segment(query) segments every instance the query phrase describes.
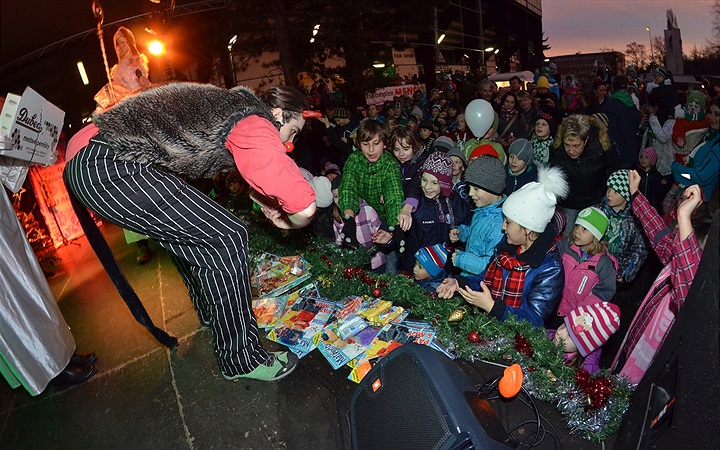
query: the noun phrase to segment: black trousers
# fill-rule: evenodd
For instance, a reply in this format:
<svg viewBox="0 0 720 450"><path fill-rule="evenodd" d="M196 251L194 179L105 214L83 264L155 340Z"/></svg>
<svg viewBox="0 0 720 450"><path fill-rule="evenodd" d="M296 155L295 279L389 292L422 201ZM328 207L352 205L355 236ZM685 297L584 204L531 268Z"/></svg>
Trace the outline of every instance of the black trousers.
<svg viewBox="0 0 720 450"><path fill-rule="evenodd" d="M248 232L242 221L178 177L152 165L117 159L112 149L99 138L95 138L67 164L64 175L67 186L84 205L106 220L133 231L147 235L168 251L190 293L190 297L201 321L210 324L213 335L214 352L222 372L227 375L248 373L269 357L260 342L258 327L252 310L250 293Z"/></svg>

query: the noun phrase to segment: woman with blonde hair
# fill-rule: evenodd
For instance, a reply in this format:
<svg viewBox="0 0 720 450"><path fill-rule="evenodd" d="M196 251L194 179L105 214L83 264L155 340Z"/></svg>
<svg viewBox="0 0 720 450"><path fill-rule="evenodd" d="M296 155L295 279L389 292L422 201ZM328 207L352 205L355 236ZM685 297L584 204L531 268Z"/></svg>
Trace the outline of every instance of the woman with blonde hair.
<svg viewBox="0 0 720 450"><path fill-rule="evenodd" d="M612 173L619 168L619 158L607 133L607 128L596 118L574 113L563 120L554 139L553 145L550 150L549 165L560 168L565 172L570 188L568 196L560 201L559 205L566 216L567 223L563 234L567 236L574 228L575 221L580 210L599 203L605 194L607 178Z"/></svg>

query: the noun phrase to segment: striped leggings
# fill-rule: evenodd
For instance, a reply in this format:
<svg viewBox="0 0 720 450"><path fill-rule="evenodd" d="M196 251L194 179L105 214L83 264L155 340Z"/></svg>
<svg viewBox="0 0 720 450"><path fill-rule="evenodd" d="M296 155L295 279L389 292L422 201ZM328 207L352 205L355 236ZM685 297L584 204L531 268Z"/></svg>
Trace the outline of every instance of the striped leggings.
<svg viewBox="0 0 720 450"><path fill-rule="evenodd" d="M103 218L122 227L148 236L168 251L190 293L190 297L201 321L211 324L214 351L221 371L230 376L250 372L269 357L260 341L256 320L252 311L248 262L248 232L242 221L181 179L152 165L120 160L116 158L111 148L98 137L90 141L89 145L68 162L64 174L66 184L79 201Z"/></svg>

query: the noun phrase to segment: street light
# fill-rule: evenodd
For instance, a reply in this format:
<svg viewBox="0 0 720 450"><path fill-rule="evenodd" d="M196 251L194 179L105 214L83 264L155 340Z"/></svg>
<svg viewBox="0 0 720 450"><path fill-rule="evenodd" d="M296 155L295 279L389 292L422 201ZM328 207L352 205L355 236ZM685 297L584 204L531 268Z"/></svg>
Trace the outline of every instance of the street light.
<svg viewBox="0 0 720 450"><path fill-rule="evenodd" d="M148 49L151 54L158 56L164 54L165 50L165 45L159 40L152 40L148 45Z"/></svg>
<svg viewBox="0 0 720 450"><path fill-rule="evenodd" d="M84 85L89 85L89 81L84 65L82 61L78 61L77 64L78 70L80 74L81 78L82 81Z"/></svg>
<svg viewBox="0 0 720 450"><path fill-rule="evenodd" d="M650 66L652 69L652 67L654 63L654 54L652 40L650 29L650 27L646 27L647 32L648 32L650 45L651 57L651 61Z"/></svg>

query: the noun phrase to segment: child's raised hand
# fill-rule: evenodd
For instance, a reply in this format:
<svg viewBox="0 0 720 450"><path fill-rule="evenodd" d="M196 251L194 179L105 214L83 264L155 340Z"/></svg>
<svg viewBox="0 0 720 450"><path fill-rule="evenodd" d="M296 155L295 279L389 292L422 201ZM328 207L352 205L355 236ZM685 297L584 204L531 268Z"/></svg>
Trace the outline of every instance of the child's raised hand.
<svg viewBox="0 0 720 450"><path fill-rule="evenodd" d="M481 284L481 290L476 291L467 286L463 288L459 288L458 291L465 301L484 310L489 312L494 304L491 293L483 281Z"/></svg>
<svg viewBox="0 0 720 450"><path fill-rule="evenodd" d="M629 191L631 195L635 194L639 188L639 183L640 185L641 178L639 174L636 170L630 170L629 173Z"/></svg>
<svg viewBox="0 0 720 450"><path fill-rule="evenodd" d="M454 228L450 230L449 234L449 238L451 242L451 243L455 243L459 241L459 234L460 232L459 228Z"/></svg>
<svg viewBox="0 0 720 450"><path fill-rule="evenodd" d="M702 194L699 185L691 185L684 190L683 199L678 206L677 214L679 220L682 219L690 220L692 213L702 202Z"/></svg>
<svg viewBox="0 0 720 450"><path fill-rule="evenodd" d="M438 293L438 298L444 299L448 299L452 298L455 293L458 289L459 285L457 280L453 278L445 278L442 282L436 289L437 295Z"/></svg>

